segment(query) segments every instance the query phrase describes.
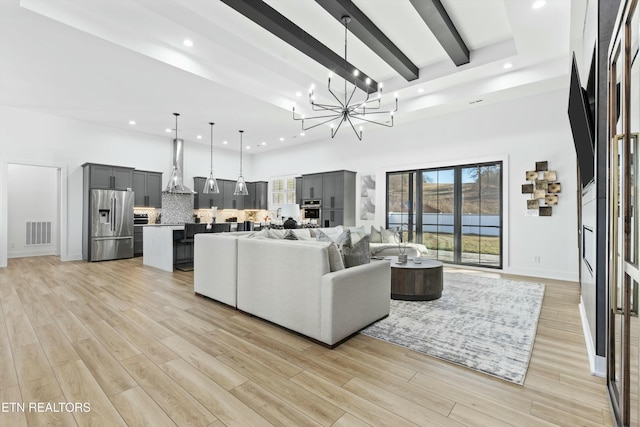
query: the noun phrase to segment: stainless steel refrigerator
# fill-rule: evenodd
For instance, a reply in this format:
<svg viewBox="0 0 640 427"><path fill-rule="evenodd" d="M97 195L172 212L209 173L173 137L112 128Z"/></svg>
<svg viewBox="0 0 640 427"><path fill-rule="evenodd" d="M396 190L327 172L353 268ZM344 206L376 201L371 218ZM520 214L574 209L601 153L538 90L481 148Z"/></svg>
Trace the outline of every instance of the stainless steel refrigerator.
<svg viewBox="0 0 640 427"><path fill-rule="evenodd" d="M134 192L128 191L91 189L90 197L89 235L90 239L90 261L99 261L133 257L133 237L134 231L133 220Z"/></svg>

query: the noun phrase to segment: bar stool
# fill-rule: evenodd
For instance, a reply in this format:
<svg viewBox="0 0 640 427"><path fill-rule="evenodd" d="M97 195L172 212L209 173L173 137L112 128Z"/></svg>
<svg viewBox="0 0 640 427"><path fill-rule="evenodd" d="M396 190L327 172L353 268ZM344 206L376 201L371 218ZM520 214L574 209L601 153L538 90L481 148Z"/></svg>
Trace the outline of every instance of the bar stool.
<svg viewBox="0 0 640 427"><path fill-rule="evenodd" d="M206 232L206 223L186 223L185 226L184 235L182 239L176 241L176 244L185 248L188 252L188 256L182 259L180 263L176 264L176 269L183 271L193 271L193 261L194 257L193 253L194 245L194 238L195 234Z"/></svg>

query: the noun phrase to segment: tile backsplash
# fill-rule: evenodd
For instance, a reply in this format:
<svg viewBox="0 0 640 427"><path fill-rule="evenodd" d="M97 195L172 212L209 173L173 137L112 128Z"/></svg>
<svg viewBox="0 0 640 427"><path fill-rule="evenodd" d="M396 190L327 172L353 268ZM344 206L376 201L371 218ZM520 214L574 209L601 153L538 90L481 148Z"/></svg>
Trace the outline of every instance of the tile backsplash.
<svg viewBox="0 0 640 427"><path fill-rule="evenodd" d="M161 224L181 224L194 222L194 208L193 194L185 194L162 192Z"/></svg>
<svg viewBox="0 0 640 427"><path fill-rule="evenodd" d="M265 222L265 218L272 218L272 212L265 210L245 210L225 209L221 210L219 208L216 212L216 223L223 223L230 218L237 218L237 222L249 221L258 222ZM210 223L212 222L212 209L200 209L194 211L200 219L201 222Z"/></svg>
<svg viewBox="0 0 640 427"><path fill-rule="evenodd" d="M153 208L135 207L134 209L134 213L137 214L147 214L148 218L149 224L155 224L160 222L158 220L160 215L161 210L159 209Z"/></svg>
<svg viewBox="0 0 640 427"><path fill-rule="evenodd" d="M212 223L212 209L193 209L193 198L189 195L163 193L162 199L163 207L162 209L140 207L134 207L134 213L139 214L147 214L149 222L149 224L181 224L187 222L195 222L194 213L199 218L202 223ZM216 222L223 223L230 218L237 218L237 222L250 221L258 223L262 223L273 220L276 211L264 210L252 210L219 209L215 211L216 218Z"/></svg>

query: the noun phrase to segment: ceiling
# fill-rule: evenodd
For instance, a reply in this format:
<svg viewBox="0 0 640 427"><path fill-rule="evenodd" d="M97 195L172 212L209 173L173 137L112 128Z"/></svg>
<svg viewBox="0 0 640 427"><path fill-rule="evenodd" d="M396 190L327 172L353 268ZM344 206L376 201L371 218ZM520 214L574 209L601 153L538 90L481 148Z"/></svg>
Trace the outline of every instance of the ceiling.
<svg viewBox="0 0 640 427"><path fill-rule="evenodd" d="M291 108L311 116L307 95L309 85L315 84L317 97L328 97L327 84L328 69L219 0L0 0L0 104L166 137L173 136L174 112L180 113L179 138L209 144L211 121L215 122L215 146L239 149L238 129L245 129L244 142L254 153L329 139L329 127L320 126L301 135L300 122L293 122ZM555 0L538 9L532 8L533 0L441 0L444 8L469 51L469 62L457 67L409 0L353 0L353 4L417 67L419 77L409 81L356 37L349 33L347 61L384 87L383 108L391 108L394 91L399 97L399 109L395 116L396 124L533 94L567 87L570 62L570 23L585 10L586 0ZM344 26L315 0L265 0L266 4L338 55L344 57ZM365 125L363 142L368 132L376 132L377 125ZM191 48L183 44L185 38L194 42ZM334 77L334 83L342 84L342 78Z"/></svg>

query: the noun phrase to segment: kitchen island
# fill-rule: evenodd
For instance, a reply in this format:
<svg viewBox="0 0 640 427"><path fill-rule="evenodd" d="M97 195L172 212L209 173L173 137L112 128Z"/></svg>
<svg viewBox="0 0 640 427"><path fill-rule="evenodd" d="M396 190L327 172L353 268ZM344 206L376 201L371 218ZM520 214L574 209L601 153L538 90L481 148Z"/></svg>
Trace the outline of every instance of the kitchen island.
<svg viewBox="0 0 640 427"><path fill-rule="evenodd" d="M175 236L176 232L184 233L184 225L179 225L161 224L159 225L152 225L143 227L143 264L161 269L172 273L174 269L174 246L176 238Z"/></svg>

